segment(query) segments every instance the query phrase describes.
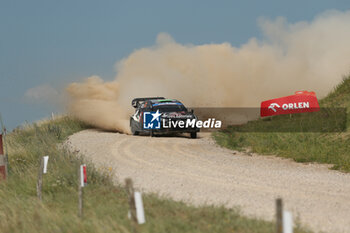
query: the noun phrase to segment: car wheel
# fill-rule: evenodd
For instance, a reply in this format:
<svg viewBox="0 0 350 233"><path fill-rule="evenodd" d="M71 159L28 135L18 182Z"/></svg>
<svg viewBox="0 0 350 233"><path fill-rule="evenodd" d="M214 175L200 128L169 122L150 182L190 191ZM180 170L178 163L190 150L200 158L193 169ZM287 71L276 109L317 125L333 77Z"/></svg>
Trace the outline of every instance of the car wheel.
<svg viewBox="0 0 350 233"><path fill-rule="evenodd" d="M139 135L139 132L134 130L132 130L132 135Z"/></svg>
<svg viewBox="0 0 350 233"><path fill-rule="evenodd" d="M190 134L191 138L197 138L197 132L191 132Z"/></svg>

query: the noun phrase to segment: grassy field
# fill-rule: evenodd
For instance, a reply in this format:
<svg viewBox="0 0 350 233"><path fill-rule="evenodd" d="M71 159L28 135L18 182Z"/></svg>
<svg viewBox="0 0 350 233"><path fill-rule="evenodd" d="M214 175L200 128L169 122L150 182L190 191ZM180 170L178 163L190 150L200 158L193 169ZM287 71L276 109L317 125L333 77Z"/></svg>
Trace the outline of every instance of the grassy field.
<svg viewBox="0 0 350 233"><path fill-rule="evenodd" d="M114 186L107 171L98 171L88 162L88 186L84 189L85 205L83 220L77 217L77 204L78 200L77 187L78 167L81 163L86 162L62 148L60 144L70 135L89 126L67 117L63 117L56 120L26 126L16 130L8 135L7 139L10 169L8 182L0 182L0 232L8 233L25 232L91 232L95 233L122 232L130 232L130 223L127 217L128 206L126 193L122 187ZM143 195L147 223L138 227L139 232L163 233L168 232L208 232L212 233L239 232L243 233L250 232L274 232L275 228L274 223L270 222L242 217L237 209L226 209L222 207L203 207L197 208L154 195ZM36 185L39 163L39 158L44 155L49 155L48 174L44 174L43 195L43 202L39 201L36 196ZM295 232L307 232L298 228Z"/></svg>
<svg viewBox="0 0 350 233"><path fill-rule="evenodd" d="M242 151L247 150L261 154L274 155L293 159L298 162L315 162L333 164L333 169L337 169L348 172L350 171L350 140L348 127L350 120L349 116L350 98L350 76L348 76L326 97L319 101L321 108L329 108L317 113L307 113L291 115L283 115L265 118L250 122L241 126L233 126L224 131L213 134L213 136L219 145L232 149ZM283 132L268 132L273 130L283 128L283 126L289 127ZM295 129L296 132L290 129Z"/></svg>

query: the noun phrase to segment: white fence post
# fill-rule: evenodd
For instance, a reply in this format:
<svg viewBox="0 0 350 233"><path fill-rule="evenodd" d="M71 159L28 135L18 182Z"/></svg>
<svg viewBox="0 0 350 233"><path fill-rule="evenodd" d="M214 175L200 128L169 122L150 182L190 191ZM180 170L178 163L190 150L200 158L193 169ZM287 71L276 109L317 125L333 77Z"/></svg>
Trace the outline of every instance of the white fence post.
<svg viewBox="0 0 350 233"><path fill-rule="evenodd" d="M283 211L283 233L293 233L293 220L291 212L287 211Z"/></svg>
<svg viewBox="0 0 350 233"><path fill-rule="evenodd" d="M78 182L78 216L82 218L83 216L83 189L86 185L87 184L87 180L86 165L84 164L85 165L80 165L79 169Z"/></svg>
<svg viewBox="0 0 350 233"><path fill-rule="evenodd" d="M42 192L43 178L43 174L46 174L47 172L47 167L49 156L42 156L40 160L40 164L39 168L37 184L36 186L37 190L37 196L41 202L42 199Z"/></svg>
<svg viewBox="0 0 350 233"><path fill-rule="evenodd" d="M45 156L43 157L44 161L43 174L46 174L47 172L47 166L49 158L49 156Z"/></svg>
<svg viewBox="0 0 350 233"><path fill-rule="evenodd" d="M136 215L138 224L143 224L147 221L145 219L144 208L142 198L142 196L140 192L134 192L135 205L136 209Z"/></svg>

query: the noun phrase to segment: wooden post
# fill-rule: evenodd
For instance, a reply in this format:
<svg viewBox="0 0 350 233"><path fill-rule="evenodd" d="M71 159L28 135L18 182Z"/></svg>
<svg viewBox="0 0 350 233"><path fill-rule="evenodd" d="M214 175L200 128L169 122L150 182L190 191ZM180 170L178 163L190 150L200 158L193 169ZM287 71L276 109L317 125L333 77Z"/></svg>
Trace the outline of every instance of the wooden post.
<svg viewBox="0 0 350 233"><path fill-rule="evenodd" d="M4 135L0 134L0 154L3 155L4 155L3 139L3 136Z"/></svg>
<svg viewBox="0 0 350 233"><path fill-rule="evenodd" d="M36 186L37 190L37 196L41 202L42 200L42 193L43 173L44 163L44 159L42 156L40 159L40 164L38 173L37 188Z"/></svg>
<svg viewBox="0 0 350 233"><path fill-rule="evenodd" d="M283 199L280 198L276 199L276 232L279 233L283 233L283 205L282 200Z"/></svg>
<svg viewBox="0 0 350 233"><path fill-rule="evenodd" d="M126 190L128 195L129 201L129 211L132 223L131 224L132 228L132 232L137 233L137 223L136 208L134 194L133 182L132 181L130 178L126 178L128 179L125 179L126 185Z"/></svg>
<svg viewBox="0 0 350 233"><path fill-rule="evenodd" d="M5 154L5 175L7 179L8 176L8 154Z"/></svg>
<svg viewBox="0 0 350 233"><path fill-rule="evenodd" d="M6 156L1 154L0 155L0 180L6 180Z"/></svg>
<svg viewBox="0 0 350 233"><path fill-rule="evenodd" d="M8 176L8 165L9 167L8 160L8 152L6 140L7 135L6 130L6 129L3 125L3 134L4 132L3 137L4 152L5 158L5 169L6 179Z"/></svg>
<svg viewBox="0 0 350 233"><path fill-rule="evenodd" d="M6 164L7 164L6 161L6 156L4 154L3 140L3 136L4 135L0 134L0 180L6 180L7 175L6 168L7 167Z"/></svg>
<svg viewBox="0 0 350 233"><path fill-rule="evenodd" d="M3 176L5 180L8 176L8 153L6 141L6 129L3 122L1 114L0 115L1 132L0 135L0 155L4 155L4 160L5 176ZM1 172L2 174L2 171Z"/></svg>

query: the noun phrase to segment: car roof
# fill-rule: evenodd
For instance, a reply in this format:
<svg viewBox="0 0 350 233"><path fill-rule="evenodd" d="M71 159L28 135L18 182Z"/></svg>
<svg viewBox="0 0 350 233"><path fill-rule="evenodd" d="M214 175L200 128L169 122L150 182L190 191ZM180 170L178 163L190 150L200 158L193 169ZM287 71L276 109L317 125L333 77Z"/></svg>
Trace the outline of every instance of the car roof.
<svg viewBox="0 0 350 233"><path fill-rule="evenodd" d="M168 103L166 102L173 103L181 103L180 101L172 99L157 99L155 100L151 100L149 101L153 104L158 103Z"/></svg>

